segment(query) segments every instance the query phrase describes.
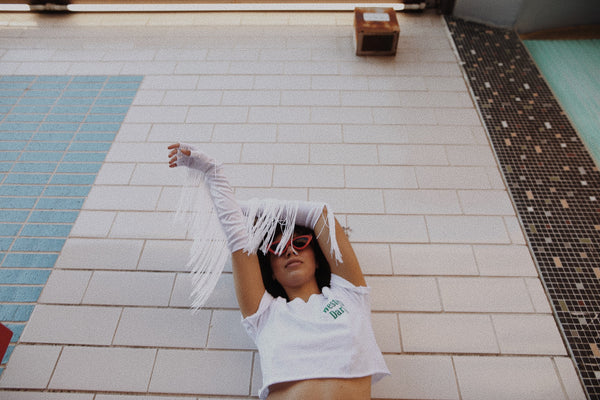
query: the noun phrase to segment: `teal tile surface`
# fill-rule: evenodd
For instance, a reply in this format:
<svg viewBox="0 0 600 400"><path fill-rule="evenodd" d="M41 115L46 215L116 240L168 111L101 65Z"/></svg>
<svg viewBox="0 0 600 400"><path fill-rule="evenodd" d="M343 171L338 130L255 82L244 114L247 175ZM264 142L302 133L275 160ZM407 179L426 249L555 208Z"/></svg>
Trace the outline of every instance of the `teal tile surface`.
<svg viewBox="0 0 600 400"><path fill-rule="evenodd" d="M12 343L0 365L0 375L26 325L85 200L142 81L143 76L0 76L0 321L14 332Z"/></svg>

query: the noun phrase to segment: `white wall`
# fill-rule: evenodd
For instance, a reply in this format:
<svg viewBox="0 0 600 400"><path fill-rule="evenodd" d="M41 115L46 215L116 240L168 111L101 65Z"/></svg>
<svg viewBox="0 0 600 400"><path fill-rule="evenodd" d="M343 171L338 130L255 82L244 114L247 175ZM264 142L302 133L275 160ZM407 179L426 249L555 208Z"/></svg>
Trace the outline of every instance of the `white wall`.
<svg viewBox="0 0 600 400"><path fill-rule="evenodd" d="M504 27L512 27L516 22L521 5L525 0L456 0L453 14L458 17L477 22L481 22L495 26Z"/></svg>
<svg viewBox="0 0 600 400"><path fill-rule="evenodd" d="M456 0L453 14L458 17L495 26L515 29L520 33L527 33L547 29L579 25L600 24L600 6L598 0L505 0L501 1L495 0Z"/></svg>
<svg viewBox="0 0 600 400"><path fill-rule="evenodd" d="M597 0L524 0L514 28L521 33L527 33L540 30L572 26L583 25L600 24L600 2Z"/></svg>

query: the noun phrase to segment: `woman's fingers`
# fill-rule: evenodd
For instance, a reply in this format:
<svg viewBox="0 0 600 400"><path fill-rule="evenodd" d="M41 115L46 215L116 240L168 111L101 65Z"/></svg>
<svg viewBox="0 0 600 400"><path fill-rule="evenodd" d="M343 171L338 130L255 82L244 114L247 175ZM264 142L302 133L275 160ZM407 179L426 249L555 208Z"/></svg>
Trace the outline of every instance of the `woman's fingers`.
<svg viewBox="0 0 600 400"><path fill-rule="evenodd" d="M180 144L178 143L174 143L176 144L169 145L168 148L172 152L169 152L168 157L170 158L169 163L169 167L173 168L174 167L178 167L176 163L178 159L176 155L180 150L182 154L183 154L187 156L191 156L191 151L186 149L180 149Z"/></svg>

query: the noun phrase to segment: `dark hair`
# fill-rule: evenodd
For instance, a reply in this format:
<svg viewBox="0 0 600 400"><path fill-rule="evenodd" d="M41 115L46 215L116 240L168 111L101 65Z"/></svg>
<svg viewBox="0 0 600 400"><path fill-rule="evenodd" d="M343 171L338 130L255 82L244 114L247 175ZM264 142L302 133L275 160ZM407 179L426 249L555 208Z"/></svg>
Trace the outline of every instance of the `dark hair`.
<svg viewBox="0 0 600 400"><path fill-rule="evenodd" d="M320 247L313 230L300 226L296 225L294 231L295 235L312 235L313 239L310 244L315 256L315 260L317 268L315 272L315 277L320 291L325 287L329 287L331 278L331 268L325 256ZM269 253L263 255L262 251L258 251L258 256L263 283L267 292L276 298L282 297L289 301L289 297L280 283L273 278L273 274L271 266ZM279 226L275 236L282 232Z"/></svg>

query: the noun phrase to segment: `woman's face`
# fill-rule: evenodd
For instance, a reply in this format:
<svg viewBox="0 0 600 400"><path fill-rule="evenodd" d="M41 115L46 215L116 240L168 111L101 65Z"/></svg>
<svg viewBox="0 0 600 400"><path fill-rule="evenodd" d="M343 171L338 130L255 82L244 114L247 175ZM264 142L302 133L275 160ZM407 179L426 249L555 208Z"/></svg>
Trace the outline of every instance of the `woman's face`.
<svg viewBox="0 0 600 400"><path fill-rule="evenodd" d="M291 244L280 256L270 253L269 258L274 279L279 282L284 289L289 293L289 289L294 288L298 288L304 285L308 282L311 283L316 282L315 273L317 266L313 246L315 238L304 250L295 250ZM281 234L275 240L280 240ZM294 234L294 238L299 235Z"/></svg>

